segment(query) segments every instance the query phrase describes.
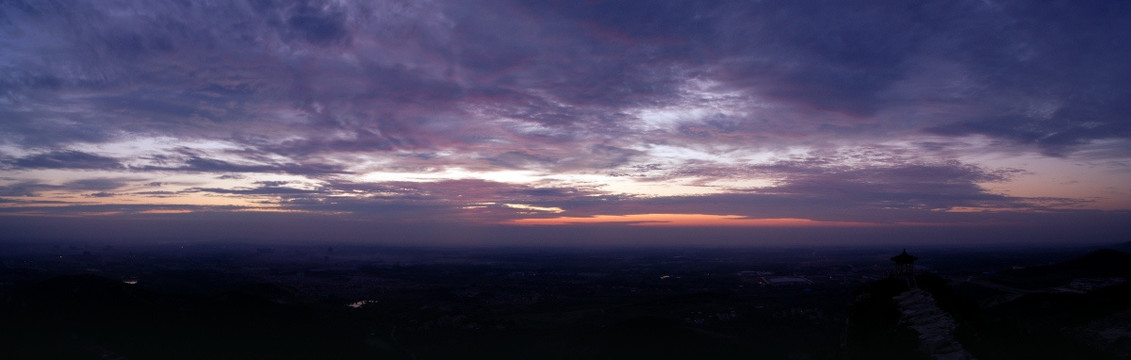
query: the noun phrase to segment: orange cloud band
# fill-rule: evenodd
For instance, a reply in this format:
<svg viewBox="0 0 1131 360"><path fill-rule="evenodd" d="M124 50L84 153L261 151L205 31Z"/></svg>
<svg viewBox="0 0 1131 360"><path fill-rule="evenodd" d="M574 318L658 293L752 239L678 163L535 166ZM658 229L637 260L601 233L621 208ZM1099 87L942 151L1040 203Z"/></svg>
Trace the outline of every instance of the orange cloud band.
<svg viewBox="0 0 1131 360"><path fill-rule="evenodd" d="M843 227L878 226L873 223L837 221L822 221L798 218L750 218L738 215L680 214L631 214L627 215L597 215L586 217L525 218L507 221L506 224L523 225L560 225L583 224L622 224L636 226L725 226L748 227L813 227L820 226Z"/></svg>

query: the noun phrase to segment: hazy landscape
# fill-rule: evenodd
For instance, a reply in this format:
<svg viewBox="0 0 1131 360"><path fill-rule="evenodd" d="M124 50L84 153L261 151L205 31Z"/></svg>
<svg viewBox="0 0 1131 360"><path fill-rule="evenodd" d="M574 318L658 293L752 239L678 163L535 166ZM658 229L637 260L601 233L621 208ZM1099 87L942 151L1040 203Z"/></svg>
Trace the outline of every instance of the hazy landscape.
<svg viewBox="0 0 1131 360"><path fill-rule="evenodd" d="M896 249L879 247L747 248L428 248L353 246L268 246L249 244L177 244L122 246L79 244L13 244L0 259L0 303L5 318L0 355L6 358L393 358L414 359L479 358L747 358L824 359L927 358L944 350L925 345L892 298L909 289L901 279L891 277ZM919 258L917 283L956 324L951 334L968 353L980 359L1057 358L1125 358L1131 351L1131 316L1125 306L1131 298L1131 254L1088 248L934 248L912 249ZM1126 251L1131 245L1112 245Z"/></svg>

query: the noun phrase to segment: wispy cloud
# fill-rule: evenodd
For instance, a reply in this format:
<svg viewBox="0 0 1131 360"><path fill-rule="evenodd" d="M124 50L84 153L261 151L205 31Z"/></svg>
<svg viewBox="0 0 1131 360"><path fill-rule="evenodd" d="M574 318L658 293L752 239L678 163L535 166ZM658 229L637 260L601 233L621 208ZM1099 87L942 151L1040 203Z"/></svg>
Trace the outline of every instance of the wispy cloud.
<svg viewBox="0 0 1131 360"><path fill-rule="evenodd" d="M968 223L968 211L1033 213L1131 209L1131 191L1125 186L1131 164L1131 40L1127 3L928 1L915 4L721 1L707 2L402 2L396 1L62 2L17 0L0 3L0 191L1 209L58 213L94 205L223 206L342 216L352 221L435 222L499 224L524 219L619 217L647 214L691 214L762 219L808 219L818 223ZM155 208L170 216L187 209Z"/></svg>
<svg viewBox="0 0 1131 360"><path fill-rule="evenodd" d="M42 153L12 160L7 164L12 168L18 168L39 169L43 168L52 169L101 169L105 170L116 169L123 169L124 167L117 159L78 151L56 151L54 152Z"/></svg>

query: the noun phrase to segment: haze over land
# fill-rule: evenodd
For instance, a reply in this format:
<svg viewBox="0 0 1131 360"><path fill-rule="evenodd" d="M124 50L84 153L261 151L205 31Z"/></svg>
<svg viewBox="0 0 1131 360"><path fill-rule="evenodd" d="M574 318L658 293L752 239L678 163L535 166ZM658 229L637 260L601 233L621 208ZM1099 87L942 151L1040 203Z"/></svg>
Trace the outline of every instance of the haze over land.
<svg viewBox="0 0 1131 360"><path fill-rule="evenodd" d="M1131 5L1125 1L1023 3L982 1L872 2L507 2L237 1L214 3L162 1L4 1L0 9L0 240L87 239L102 241L238 240L283 242L340 241L390 244L681 245L1108 243L1127 240L1131 227Z"/></svg>

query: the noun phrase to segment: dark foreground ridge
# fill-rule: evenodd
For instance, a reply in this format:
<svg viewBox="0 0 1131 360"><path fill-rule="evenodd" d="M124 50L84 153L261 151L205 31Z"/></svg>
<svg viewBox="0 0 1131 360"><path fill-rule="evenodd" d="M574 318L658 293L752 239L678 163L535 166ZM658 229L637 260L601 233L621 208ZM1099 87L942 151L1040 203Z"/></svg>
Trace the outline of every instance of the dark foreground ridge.
<svg viewBox="0 0 1131 360"><path fill-rule="evenodd" d="M1131 272L1131 254L1109 249L1102 249L1071 260L1047 265L988 272L964 277L923 274L917 277L918 288L909 287L908 283L892 277L862 286L856 296L846 332L846 359L909 358L952 359L1122 359L1131 358L1131 284L1127 280Z"/></svg>
<svg viewBox="0 0 1131 360"><path fill-rule="evenodd" d="M47 253L0 257L0 359L192 359L215 358L268 359L342 358L421 359L486 358L610 359L635 358L672 359L894 359L945 358L962 352L978 359L1125 358L1131 353L1131 291L1126 283L1128 253L1102 250L1072 260L1052 263L1041 257L987 255L916 253L925 264L914 282L891 277L890 251L732 250L644 250L609 252L468 251L251 248L203 250L180 254L62 248ZM997 272L1014 261L1033 266ZM950 325L938 326L940 318L950 319Z"/></svg>

